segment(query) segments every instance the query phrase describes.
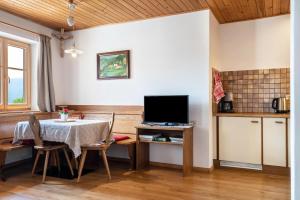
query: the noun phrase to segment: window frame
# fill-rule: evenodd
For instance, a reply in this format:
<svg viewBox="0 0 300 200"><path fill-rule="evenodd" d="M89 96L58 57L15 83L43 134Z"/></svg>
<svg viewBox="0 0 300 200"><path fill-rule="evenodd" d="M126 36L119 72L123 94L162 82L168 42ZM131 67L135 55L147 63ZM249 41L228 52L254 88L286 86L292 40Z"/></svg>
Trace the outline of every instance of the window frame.
<svg viewBox="0 0 300 200"><path fill-rule="evenodd" d="M31 110L31 45L26 43L6 38L0 37L0 58L1 56L0 65L0 73L1 71L0 77L1 91L0 96L1 100L0 105L0 111L12 111ZM8 80L8 70L11 69L8 65L8 46L10 46L20 48L24 50L23 65L23 85L24 83L23 90L24 98L25 102L23 103L13 104L9 104L8 101L8 85L9 87Z"/></svg>

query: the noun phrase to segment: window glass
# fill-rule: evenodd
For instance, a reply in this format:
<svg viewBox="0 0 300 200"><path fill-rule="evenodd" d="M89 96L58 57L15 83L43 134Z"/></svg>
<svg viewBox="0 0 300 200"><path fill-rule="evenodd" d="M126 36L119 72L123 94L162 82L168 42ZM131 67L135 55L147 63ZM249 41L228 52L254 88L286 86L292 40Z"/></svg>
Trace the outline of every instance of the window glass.
<svg viewBox="0 0 300 200"><path fill-rule="evenodd" d="M22 70L8 69L8 104L16 104L25 103L24 92L24 79L23 72Z"/></svg>
<svg viewBox="0 0 300 200"><path fill-rule="evenodd" d="M14 68L23 69L24 65L24 49L12 46L8 46L8 67L10 68Z"/></svg>

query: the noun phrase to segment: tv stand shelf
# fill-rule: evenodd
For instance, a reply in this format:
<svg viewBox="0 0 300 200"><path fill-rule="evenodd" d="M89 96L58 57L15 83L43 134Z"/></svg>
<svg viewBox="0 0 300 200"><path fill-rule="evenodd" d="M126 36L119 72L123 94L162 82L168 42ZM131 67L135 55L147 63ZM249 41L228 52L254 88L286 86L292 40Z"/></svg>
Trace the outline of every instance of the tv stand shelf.
<svg viewBox="0 0 300 200"><path fill-rule="evenodd" d="M183 176L187 176L192 172L193 162L193 126L165 126L149 125L141 124L136 127L137 133L136 153L137 163L137 170L142 169L148 166L150 162L149 159L149 144L173 145L182 146L183 150L183 164L182 168L183 172ZM165 136L181 136L183 139L183 143L164 142L154 141L142 141L139 139L139 135L156 134L161 132Z"/></svg>
<svg viewBox="0 0 300 200"><path fill-rule="evenodd" d="M153 141L139 141L142 143L149 143L160 144L175 145L183 145L183 143L173 142L167 142Z"/></svg>

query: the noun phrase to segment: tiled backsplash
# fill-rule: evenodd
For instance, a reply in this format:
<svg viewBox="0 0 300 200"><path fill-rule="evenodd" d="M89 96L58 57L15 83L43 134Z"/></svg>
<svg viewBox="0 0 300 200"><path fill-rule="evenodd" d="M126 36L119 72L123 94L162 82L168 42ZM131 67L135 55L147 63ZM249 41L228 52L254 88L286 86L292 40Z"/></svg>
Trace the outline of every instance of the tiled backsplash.
<svg viewBox="0 0 300 200"><path fill-rule="evenodd" d="M271 106L273 98L284 97L290 94L290 68L280 68L278 69L249 70L239 71L235 71L221 72L222 79L223 85L225 92L232 92L233 94L234 100L233 104L235 112L273 112Z"/></svg>

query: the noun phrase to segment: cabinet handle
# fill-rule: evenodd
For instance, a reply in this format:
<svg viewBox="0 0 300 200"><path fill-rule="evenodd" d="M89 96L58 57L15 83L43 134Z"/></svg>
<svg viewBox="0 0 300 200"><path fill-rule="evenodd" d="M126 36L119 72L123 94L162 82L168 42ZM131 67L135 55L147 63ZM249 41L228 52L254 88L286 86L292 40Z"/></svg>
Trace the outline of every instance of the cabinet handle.
<svg viewBox="0 0 300 200"><path fill-rule="evenodd" d="M283 124L283 122L281 121L275 121L276 124Z"/></svg>
<svg viewBox="0 0 300 200"><path fill-rule="evenodd" d="M253 121L255 120L251 121L251 123L259 123L259 121Z"/></svg>

